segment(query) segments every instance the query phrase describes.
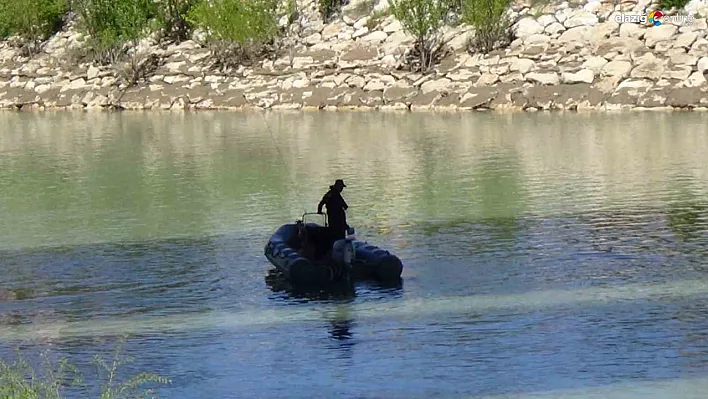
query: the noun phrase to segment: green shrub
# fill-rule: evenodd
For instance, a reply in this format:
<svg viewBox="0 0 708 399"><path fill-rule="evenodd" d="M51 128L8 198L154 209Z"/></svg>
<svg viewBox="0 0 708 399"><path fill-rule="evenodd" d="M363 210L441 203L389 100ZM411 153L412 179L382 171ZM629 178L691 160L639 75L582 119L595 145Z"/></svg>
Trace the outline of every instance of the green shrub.
<svg viewBox="0 0 708 399"><path fill-rule="evenodd" d="M660 0L659 7L660 10L665 10L667 11L673 8L675 8L679 10L683 9L689 2L689 0Z"/></svg>
<svg viewBox="0 0 708 399"><path fill-rule="evenodd" d="M318 7L321 14L322 18L325 23L329 22L333 16L341 10L342 4L342 0L318 0Z"/></svg>
<svg viewBox="0 0 708 399"><path fill-rule="evenodd" d="M440 29L447 19L452 3L448 0L392 0L390 8L392 13L401 23L405 31L414 36L415 40L412 56L411 65L412 69L426 72L445 54L445 45L440 34Z"/></svg>
<svg viewBox="0 0 708 399"><path fill-rule="evenodd" d="M382 21L384 19L390 14L388 8L383 10L376 10L372 11L367 22L365 26L370 30L374 30Z"/></svg>
<svg viewBox="0 0 708 399"><path fill-rule="evenodd" d="M272 0L214 0L209 2L202 1L190 11L190 19L195 26L205 31L207 43L217 61L217 65L223 68L235 67L242 64L247 64L268 53L273 42L279 35L277 9L277 3Z"/></svg>
<svg viewBox="0 0 708 399"><path fill-rule="evenodd" d="M284 6L284 11L287 16L288 21L288 25L293 24L299 17L299 12L297 4L295 0L286 0Z"/></svg>
<svg viewBox="0 0 708 399"><path fill-rule="evenodd" d="M463 4L463 20L474 28L475 32L474 36L469 44L470 50L487 53L498 47L504 46L509 44L512 38L509 19L506 12L511 0L465 0Z"/></svg>
<svg viewBox="0 0 708 399"><path fill-rule="evenodd" d="M40 44L61 28L62 22L62 17L67 10L66 0L0 0L0 36L5 37L16 34L21 40L21 44L30 56L38 52Z"/></svg>
<svg viewBox="0 0 708 399"><path fill-rule="evenodd" d="M78 9L80 20L79 29L90 37L86 44L88 52L96 60L102 63L112 64L118 61L125 54L124 45L129 42L135 46L145 34L156 14L157 9L155 3L151 0L79 0Z"/></svg>
<svg viewBox="0 0 708 399"><path fill-rule="evenodd" d="M198 0L162 0L158 2L158 25L166 39L174 41L178 43L189 38L193 29L192 25L188 18L189 13L194 6L198 4Z"/></svg>

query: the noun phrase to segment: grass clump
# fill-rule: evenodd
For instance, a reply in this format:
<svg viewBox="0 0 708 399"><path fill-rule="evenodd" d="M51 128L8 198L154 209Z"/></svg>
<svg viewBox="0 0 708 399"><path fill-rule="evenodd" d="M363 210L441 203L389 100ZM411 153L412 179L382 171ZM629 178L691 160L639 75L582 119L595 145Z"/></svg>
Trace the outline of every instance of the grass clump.
<svg viewBox="0 0 708 399"><path fill-rule="evenodd" d="M224 70L242 65L251 65L255 60L275 52L275 41L279 35L277 9L278 3L273 0L215 0L201 2L191 10L189 17L194 26L206 31L206 44L210 49L215 60L215 66Z"/></svg>
<svg viewBox="0 0 708 399"><path fill-rule="evenodd" d="M65 381L69 376L78 374L75 368L65 360L60 361L58 365L53 365L44 353L42 357L46 375L38 375L26 360L18 353L17 359L10 364L4 360L0 359L0 398L35 399L35 398L52 399L61 399L63 386ZM73 378L74 382L79 382L78 378Z"/></svg>
<svg viewBox="0 0 708 399"><path fill-rule="evenodd" d="M659 5L659 9L662 10L670 10L676 8L674 9L680 10L684 8L689 2L689 0L660 0Z"/></svg>
<svg viewBox="0 0 708 399"><path fill-rule="evenodd" d="M31 56L37 54L40 50L42 43L53 34L60 30L62 26L62 18L67 11L67 0L0 0L0 37L16 36L18 40L15 44L21 48L25 56Z"/></svg>
<svg viewBox="0 0 708 399"><path fill-rule="evenodd" d="M392 0L390 7L392 13L401 23L405 31L415 37L414 46L408 61L412 70L426 72L446 54L445 45L440 32L448 17L452 4L449 0Z"/></svg>
<svg viewBox="0 0 708 399"><path fill-rule="evenodd" d="M371 14L365 26L370 30L374 30L381 22L384 19L389 15L390 15L390 11L387 9L382 9L378 10L374 10Z"/></svg>
<svg viewBox="0 0 708 399"><path fill-rule="evenodd" d="M463 21L473 27L475 32L468 44L469 51L487 53L510 44L513 38L510 20L507 13L507 10L510 4L510 0L464 0L462 8Z"/></svg>
<svg viewBox="0 0 708 399"><path fill-rule="evenodd" d="M19 352L16 360L10 363L0 358L0 398L25 399L66 399L65 391L66 387L85 391L80 397L91 397L91 386L87 384L77 369L65 359L55 362L51 362L46 353L42 354L42 371L40 375ZM125 340L124 336L117 346L109 364L100 356L95 356L92 362L97 369L98 380L93 384L97 391L100 399L144 398L154 394L153 389L143 387L147 384L171 384L170 380L153 373L139 373L123 382L118 382L118 368L133 361L131 357L122 357L120 353Z"/></svg>

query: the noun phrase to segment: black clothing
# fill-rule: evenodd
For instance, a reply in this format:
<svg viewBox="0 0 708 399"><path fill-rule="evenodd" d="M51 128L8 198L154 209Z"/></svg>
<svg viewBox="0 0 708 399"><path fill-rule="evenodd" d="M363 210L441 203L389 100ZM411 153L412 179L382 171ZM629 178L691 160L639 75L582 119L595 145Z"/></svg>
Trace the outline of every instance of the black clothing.
<svg viewBox="0 0 708 399"><path fill-rule="evenodd" d="M332 186L328 192L323 197L318 206L318 213L322 213L322 207L326 205L328 218L328 223L334 240L345 238L345 232L348 227L346 220L346 215L345 211L348 207L346 202L338 191Z"/></svg>

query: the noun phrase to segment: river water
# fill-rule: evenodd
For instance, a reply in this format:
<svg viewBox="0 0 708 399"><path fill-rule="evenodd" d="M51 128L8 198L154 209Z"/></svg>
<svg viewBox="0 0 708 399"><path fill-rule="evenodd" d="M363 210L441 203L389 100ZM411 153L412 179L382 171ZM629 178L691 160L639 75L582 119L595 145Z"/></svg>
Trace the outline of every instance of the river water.
<svg viewBox="0 0 708 399"><path fill-rule="evenodd" d="M0 156L0 353L9 360L16 347L29 354L42 351L64 356L87 372L94 354L109 356L122 334L128 336L123 351L135 359L124 372L153 371L173 381L156 392L170 398L705 398L708 382L708 115L695 113L539 114L221 113L42 113L1 113ZM321 196L337 177L344 179L349 221L361 238L394 252L405 262L401 285L390 287L362 282L353 298L310 298L295 296L267 283L263 244L279 226L315 209Z"/></svg>

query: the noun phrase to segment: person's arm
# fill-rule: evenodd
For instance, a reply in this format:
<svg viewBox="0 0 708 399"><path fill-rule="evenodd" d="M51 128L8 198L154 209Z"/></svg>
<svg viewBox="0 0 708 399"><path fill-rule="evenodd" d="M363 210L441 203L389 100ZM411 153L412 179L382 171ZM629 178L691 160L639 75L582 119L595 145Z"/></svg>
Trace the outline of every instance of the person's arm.
<svg viewBox="0 0 708 399"><path fill-rule="evenodd" d="M341 204L343 209L346 210L348 209L348 205L344 199L341 194L338 194L339 200L341 200Z"/></svg>
<svg viewBox="0 0 708 399"><path fill-rule="evenodd" d="M329 193L326 193L322 198L318 205L317 212L319 214L323 213L322 212L322 208L325 204L327 200L328 196Z"/></svg>

